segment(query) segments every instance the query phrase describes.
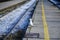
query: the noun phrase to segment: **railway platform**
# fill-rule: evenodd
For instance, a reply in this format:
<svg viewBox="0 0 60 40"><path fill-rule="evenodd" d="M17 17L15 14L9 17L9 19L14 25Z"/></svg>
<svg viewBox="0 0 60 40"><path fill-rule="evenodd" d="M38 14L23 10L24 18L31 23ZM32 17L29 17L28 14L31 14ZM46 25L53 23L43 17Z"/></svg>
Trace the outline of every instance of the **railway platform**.
<svg viewBox="0 0 60 40"><path fill-rule="evenodd" d="M0 27L1 25L0 30L0 36L3 32L4 35L4 33L8 34L7 39L8 40L13 40L13 39L16 40L60 40L60 9L55 6L47 0L31 0L27 2L15 9L7 14L0 18ZM1 30L2 30L2 31L1 32ZM7 30L8 30L8 31L7 32ZM10 30L11 30L11 31L10 32ZM8 38L9 38L10 39L8 39ZM15 38L16 39L14 39L14 38ZM5 40L5 39L4 38L4 40Z"/></svg>
<svg viewBox="0 0 60 40"><path fill-rule="evenodd" d="M60 10L55 6L47 0L44 0L42 1L42 0L39 0L37 7L36 8L33 16L33 18L32 18L34 21L33 21L34 26L33 27L32 26L30 31L31 34L36 33L37 35L33 36L36 37L36 38L34 38L32 37L32 38L28 38L28 40L60 40L60 35L59 35L60 34ZM39 37L37 38L38 35L39 33ZM27 34L29 30L27 30ZM26 40L25 37L24 40ZM29 28L28 29L29 29ZM38 33L38 34L37 34Z"/></svg>

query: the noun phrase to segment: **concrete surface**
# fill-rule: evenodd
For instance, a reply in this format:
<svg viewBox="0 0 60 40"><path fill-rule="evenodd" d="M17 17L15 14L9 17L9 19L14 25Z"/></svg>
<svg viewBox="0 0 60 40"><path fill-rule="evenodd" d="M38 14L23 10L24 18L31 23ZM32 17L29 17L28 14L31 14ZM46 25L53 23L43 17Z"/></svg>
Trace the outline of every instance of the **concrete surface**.
<svg viewBox="0 0 60 40"><path fill-rule="evenodd" d="M15 5L24 1L27 1L25 0L10 0L12 1L8 1L0 3L0 10L4 9L5 8L9 7L13 5Z"/></svg>
<svg viewBox="0 0 60 40"><path fill-rule="evenodd" d="M60 11L57 7L53 6L54 5L50 3L46 0L44 0L44 4L45 12L46 20L48 25L48 29L50 37L50 40L60 40ZM35 12L33 16L34 21L33 24L34 22L34 27L32 27L30 33L39 33L40 35L40 37L38 38L28 38L28 40L44 40L44 28L42 22L42 10L41 12L42 8L42 5L41 7L42 3L42 0L39 0L39 2L35 11ZM24 40L27 40L25 37ZM28 33L28 30L27 31Z"/></svg>

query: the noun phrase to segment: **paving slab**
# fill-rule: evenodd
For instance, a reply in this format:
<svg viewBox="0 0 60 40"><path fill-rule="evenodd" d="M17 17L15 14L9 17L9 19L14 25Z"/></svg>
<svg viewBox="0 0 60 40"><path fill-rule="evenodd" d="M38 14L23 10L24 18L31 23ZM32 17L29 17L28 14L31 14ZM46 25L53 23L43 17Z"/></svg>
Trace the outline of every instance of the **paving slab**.
<svg viewBox="0 0 60 40"><path fill-rule="evenodd" d="M46 20L48 25L48 29L50 38L50 40L60 40L60 10L56 7L51 4L51 3L46 0L44 0L44 4L45 12ZM40 34L39 38L28 38L28 40L44 40L44 29L42 21L42 10L41 12L42 8L42 5L41 7L42 3L42 0L39 0L39 2L33 16L34 22L33 21L34 25L31 29L30 33L39 33Z"/></svg>
<svg viewBox="0 0 60 40"><path fill-rule="evenodd" d="M60 40L60 10L56 7L54 7L51 3L47 2L44 2L45 12L46 18L48 25L49 34L51 39L49 40ZM46 4L47 4L47 5L46 6Z"/></svg>

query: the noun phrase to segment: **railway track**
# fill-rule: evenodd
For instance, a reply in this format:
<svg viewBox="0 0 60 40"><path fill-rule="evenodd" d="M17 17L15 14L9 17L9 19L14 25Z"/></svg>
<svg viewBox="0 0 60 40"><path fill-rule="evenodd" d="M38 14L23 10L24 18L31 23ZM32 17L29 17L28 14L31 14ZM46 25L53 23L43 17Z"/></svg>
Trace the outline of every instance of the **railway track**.
<svg viewBox="0 0 60 40"><path fill-rule="evenodd" d="M37 0L31 0L20 7L14 10L15 10L0 18L0 25L2 26L0 28L1 30L0 30L1 39L6 40L11 34L14 34L17 33L18 31L20 31L20 34L21 36L19 36L21 40L23 38L28 27L30 21L30 18L32 18L33 13L38 1ZM21 34L23 34L21 35ZM3 35L3 36L2 35ZM16 36L16 35L15 35ZM23 36L22 36L23 35ZM16 37L15 37L16 38Z"/></svg>
<svg viewBox="0 0 60 40"><path fill-rule="evenodd" d="M2 7L2 9L0 6L0 18L12 11L19 7L25 3L27 2L27 0L23 0L23 1L15 3L15 4L10 5L9 2L5 2L8 3L7 6ZM1 2L0 4L3 5ZM28 1L29 1L30 0L28 0ZM11 1L11 3L12 3L12 2ZM9 5L8 6L8 4L9 4Z"/></svg>

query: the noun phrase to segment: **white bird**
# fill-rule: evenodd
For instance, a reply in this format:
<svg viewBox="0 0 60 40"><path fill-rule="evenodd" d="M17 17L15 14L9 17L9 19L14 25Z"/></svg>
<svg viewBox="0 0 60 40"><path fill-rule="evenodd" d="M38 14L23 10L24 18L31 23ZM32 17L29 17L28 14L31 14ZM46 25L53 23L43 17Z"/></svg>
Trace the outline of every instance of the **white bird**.
<svg viewBox="0 0 60 40"><path fill-rule="evenodd" d="M32 19L30 19L30 25L33 26L34 26L33 23Z"/></svg>

